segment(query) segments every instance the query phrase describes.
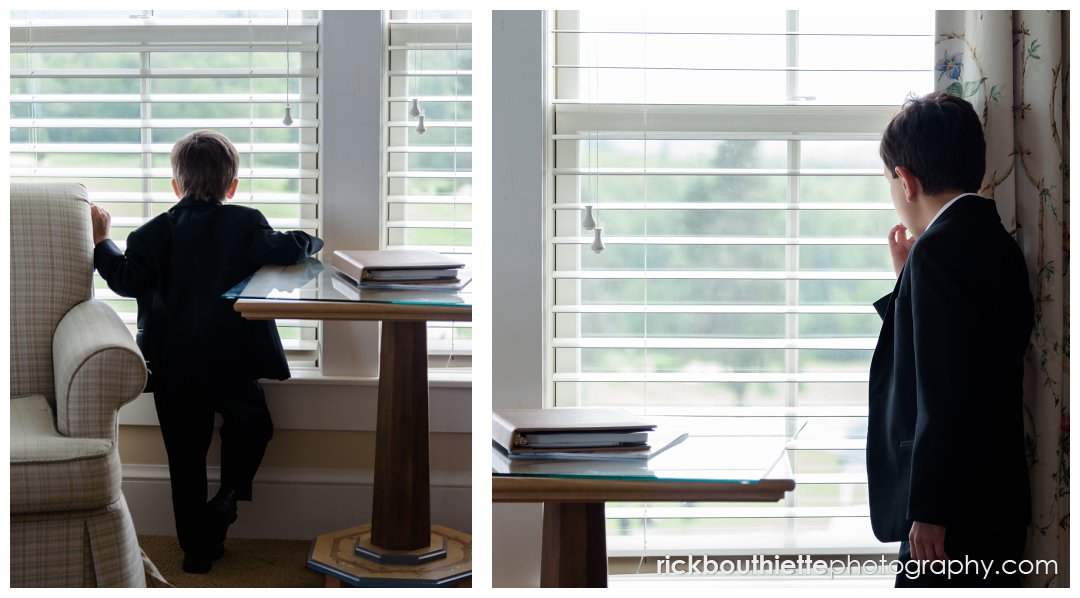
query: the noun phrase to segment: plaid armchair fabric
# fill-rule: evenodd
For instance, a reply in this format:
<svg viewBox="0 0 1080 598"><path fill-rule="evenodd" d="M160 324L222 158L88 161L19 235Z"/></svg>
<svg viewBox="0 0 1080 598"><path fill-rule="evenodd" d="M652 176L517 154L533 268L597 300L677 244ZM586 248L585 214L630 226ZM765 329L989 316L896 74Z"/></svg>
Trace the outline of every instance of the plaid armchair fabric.
<svg viewBox="0 0 1080 598"><path fill-rule="evenodd" d="M121 490L122 471L117 448L117 410L140 393L146 381L146 363L128 331L112 308L92 299L93 246L87 192L80 184L11 184L11 381L10 460L11 586L16 587L145 587L144 567L132 520Z"/></svg>

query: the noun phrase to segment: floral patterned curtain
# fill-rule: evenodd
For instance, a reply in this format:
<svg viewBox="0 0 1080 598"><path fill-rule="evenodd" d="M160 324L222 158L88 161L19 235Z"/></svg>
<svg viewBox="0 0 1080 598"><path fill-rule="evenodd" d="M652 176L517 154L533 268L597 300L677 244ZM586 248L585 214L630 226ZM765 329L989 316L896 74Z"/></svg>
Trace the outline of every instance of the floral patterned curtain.
<svg viewBox="0 0 1080 598"><path fill-rule="evenodd" d="M936 54L937 88L970 101L981 116L987 141L987 172L980 193L995 199L1003 223L1014 232L1026 258L1035 304L1035 325L1026 361L1024 405L1032 497L1032 520L1024 558L1056 560L1058 572L1026 575L1024 585L1039 587L1067 587L1069 583L1069 154L1068 142L1069 11L938 11L936 15ZM994 480L986 480L985 493L992 500Z"/></svg>

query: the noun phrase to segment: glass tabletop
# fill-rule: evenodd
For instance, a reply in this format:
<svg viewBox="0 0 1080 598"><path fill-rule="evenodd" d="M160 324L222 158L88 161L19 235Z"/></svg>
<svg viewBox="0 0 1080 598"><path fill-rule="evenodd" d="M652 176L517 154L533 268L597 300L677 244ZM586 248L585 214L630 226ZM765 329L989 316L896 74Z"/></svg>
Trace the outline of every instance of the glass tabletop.
<svg viewBox="0 0 1080 598"><path fill-rule="evenodd" d="M698 482L756 483L767 478L790 478L786 447L791 438L787 436L715 436L691 434L684 440L651 458L613 458L598 459L592 458L554 458L508 457L497 445L492 447L493 475L550 478L572 478Z"/></svg>
<svg viewBox="0 0 1080 598"><path fill-rule="evenodd" d="M462 290L417 290L397 288L387 289L376 289L359 286L332 266L321 262L313 257L299 264L291 266L263 266L254 274L223 294L225 299L294 300L340 302L386 303L404 305L420 305L470 308L472 301L468 285Z"/></svg>

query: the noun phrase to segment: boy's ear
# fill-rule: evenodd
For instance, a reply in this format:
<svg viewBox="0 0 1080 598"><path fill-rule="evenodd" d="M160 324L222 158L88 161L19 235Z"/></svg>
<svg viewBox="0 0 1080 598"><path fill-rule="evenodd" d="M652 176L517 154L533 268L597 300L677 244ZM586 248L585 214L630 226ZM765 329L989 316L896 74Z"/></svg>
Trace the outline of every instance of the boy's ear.
<svg viewBox="0 0 1080 598"><path fill-rule="evenodd" d="M183 199L183 196L181 192L177 182L175 178L171 179L171 184L174 191L175 196L179 199Z"/></svg>
<svg viewBox="0 0 1080 598"><path fill-rule="evenodd" d="M234 179L228 190L226 194L226 199L232 199L237 189L238 185L238 179Z"/></svg>
<svg viewBox="0 0 1080 598"><path fill-rule="evenodd" d="M921 193L921 183L917 177L909 170L903 167L896 167L894 170L895 174L901 179L901 184L905 194L905 200L910 203L916 201L916 199Z"/></svg>

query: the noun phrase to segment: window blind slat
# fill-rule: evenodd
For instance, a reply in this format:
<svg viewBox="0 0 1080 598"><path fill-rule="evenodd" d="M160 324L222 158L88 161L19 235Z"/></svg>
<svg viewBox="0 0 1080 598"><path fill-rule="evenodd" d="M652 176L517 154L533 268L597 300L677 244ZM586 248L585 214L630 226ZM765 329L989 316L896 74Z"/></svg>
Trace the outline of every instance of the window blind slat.
<svg viewBox="0 0 1080 598"><path fill-rule="evenodd" d="M434 195L413 195L409 196L395 195L388 195L386 198L387 203L394 204L410 204L414 203L423 204L471 204L473 201L470 196Z"/></svg>
<svg viewBox="0 0 1080 598"><path fill-rule="evenodd" d="M318 220L314 219L309 219L301 220L281 218L267 218L268 222L273 228L283 230L310 229L316 229L318 225ZM147 217L132 217L116 216L111 219L112 226L120 228L125 227L135 228L144 224L151 219ZM101 200L108 200L108 195L102 195Z"/></svg>
<svg viewBox="0 0 1080 598"><path fill-rule="evenodd" d="M618 176L639 175L666 176L795 176L882 176L881 169L764 169L708 168L662 168L642 167L640 168L555 168L551 172L556 176L561 175Z"/></svg>
<svg viewBox="0 0 1080 598"><path fill-rule="evenodd" d="M697 313L755 314L876 314L874 308L869 305L752 305L745 304L737 305L705 304L668 305L658 304L598 304L583 305L563 304L552 307L553 313L634 313L639 314L662 313L684 314Z"/></svg>
<svg viewBox="0 0 1080 598"><path fill-rule="evenodd" d="M886 238L851 237L803 237L795 238L773 237L720 237L688 236L679 237L663 236L604 236L604 244L663 245L758 245L811 246L830 245L853 246L884 245L888 243ZM554 237L551 242L556 245L568 244L573 245L590 244L593 239L588 237Z"/></svg>
<svg viewBox="0 0 1080 598"><path fill-rule="evenodd" d="M172 192L151 193L106 191L101 193L100 201L104 203L124 203L147 204L157 203L174 204L178 201ZM253 203L311 205L317 204L319 199L317 195L303 195L279 193L260 193L256 195L250 195L246 193L238 193L232 201L236 203Z"/></svg>
<svg viewBox="0 0 1080 598"><path fill-rule="evenodd" d="M12 143L8 146L12 153L64 153L135 154L154 154L169 155L172 149L172 144L160 144L88 143L41 143L37 144L29 143ZM274 144L234 144L241 155L276 153L314 154L319 151L318 145Z"/></svg>
<svg viewBox="0 0 1080 598"><path fill-rule="evenodd" d="M426 170L422 171L391 171L387 172L387 178L453 178L472 179L472 173L470 170L458 171L432 170Z"/></svg>
<svg viewBox="0 0 1080 598"><path fill-rule="evenodd" d="M745 280L895 280L895 273L882 271L877 272L843 271L760 271L746 270L742 271L702 270L650 270L646 272L601 270L575 271L571 270L566 271L556 270L552 275L552 279L583 279L602 280L629 279L684 280L699 279L720 280L724 279Z"/></svg>
<svg viewBox="0 0 1080 598"><path fill-rule="evenodd" d="M552 348L563 348L664 349L817 349L840 350L873 350L877 343L877 338L783 339L764 338L760 339L748 338L691 338L685 337L669 338L651 336L646 338L607 337L599 338L579 338L555 337L552 341Z"/></svg>
<svg viewBox="0 0 1080 598"><path fill-rule="evenodd" d="M435 77L464 76L471 77L472 73L471 70L442 70L429 69L425 70L392 70L387 73L391 77ZM416 48L419 49L432 49L430 48Z"/></svg>
<svg viewBox="0 0 1080 598"><path fill-rule="evenodd" d="M779 373L740 373L736 372L714 373L697 372L687 373L638 373L557 373L552 376L553 382L735 382L764 383L859 383L868 381L868 374L861 372L812 372L783 374Z"/></svg>
<svg viewBox="0 0 1080 598"><path fill-rule="evenodd" d="M15 52L26 52L31 50L36 53L88 53L92 52L105 53L139 52L146 51L161 53L174 52L235 52L239 51L260 53L271 52L314 52L318 50L318 44L292 43L288 44L267 42L251 43L245 41L206 43L194 43L181 45L148 41L136 42L132 41L127 43L119 42L91 44L57 43L47 43L35 42L32 47L28 44L19 44Z"/></svg>
<svg viewBox="0 0 1080 598"><path fill-rule="evenodd" d="M766 73L781 72L785 73L792 72L806 73L811 72L852 73L931 73L932 69L920 68L894 69L876 68L844 68L840 67L830 68L784 67L691 67L687 66L677 67L664 67L658 66L646 67L611 65L598 66L574 64L558 64L551 67L556 70L560 69L606 71L664 72L671 71L680 71L689 73L698 72L755 72Z"/></svg>
<svg viewBox="0 0 1080 598"><path fill-rule="evenodd" d="M415 99L427 103L471 103L472 97L468 95L426 95L422 93L418 93L417 95L403 96L390 95L387 99L387 103L397 104L408 103ZM426 50L427 45L423 46Z"/></svg>
<svg viewBox="0 0 1080 598"><path fill-rule="evenodd" d="M894 206L882 202L876 203L816 203L808 202L795 204L778 202L772 203L698 201L700 202L658 202L649 204L622 202L600 206L601 208L623 210L770 210L799 211L860 210L885 211L894 211ZM582 211L587 204L596 207L595 204L571 203L559 203L552 206L553 210L573 210Z"/></svg>
<svg viewBox="0 0 1080 598"><path fill-rule="evenodd" d="M391 146L386 149L390 153L412 154L435 153L455 153L472 154L472 148L468 146L463 147L461 146Z"/></svg>
<svg viewBox="0 0 1080 598"><path fill-rule="evenodd" d="M472 121L429 121L425 119L425 127L429 129L432 128L455 128L472 129ZM417 123L406 121L390 121L387 125L392 128L415 128Z"/></svg>
<svg viewBox="0 0 1080 598"><path fill-rule="evenodd" d="M468 221L387 221L387 228L392 229L425 229L429 228L448 229L472 229L472 224Z"/></svg>
<svg viewBox="0 0 1080 598"><path fill-rule="evenodd" d="M11 69L10 74L14 79L33 78L39 79L54 78L70 79L75 78L114 79L130 78L143 79L187 79L210 78L218 79L235 78L251 79L274 78L285 78L287 74L291 77L302 78L315 78L320 72L315 68L300 68L292 69L287 73L285 68L214 68L210 69L194 68L151 68L146 69L21 69Z"/></svg>
<svg viewBox="0 0 1080 598"><path fill-rule="evenodd" d="M91 103L95 104L106 103L221 103L225 104L236 103L240 104L285 103L286 97L284 93L274 94L152 94L145 95L133 94L88 94L14 94L9 96L12 103L31 102L44 104ZM318 94L290 95L288 101L296 103L313 103L319 100Z"/></svg>
<svg viewBox="0 0 1080 598"><path fill-rule="evenodd" d="M20 128L55 129L89 128L102 129L138 129L151 128L197 130L201 128L208 129L245 129L249 128L270 129L289 129L278 119L207 119L203 118L183 119L157 119L153 118L141 119L81 118L20 118L10 118L10 126ZM298 129L318 127L319 123L317 119L295 119L292 128Z"/></svg>
<svg viewBox="0 0 1080 598"><path fill-rule="evenodd" d="M131 178L172 179L172 173L171 168L153 168L139 169L117 168L57 168L43 167L41 168L12 168L10 172L12 177L25 177L30 176L68 178ZM243 178L252 179L318 179L318 171L297 169L247 169L241 168L238 174Z"/></svg>

